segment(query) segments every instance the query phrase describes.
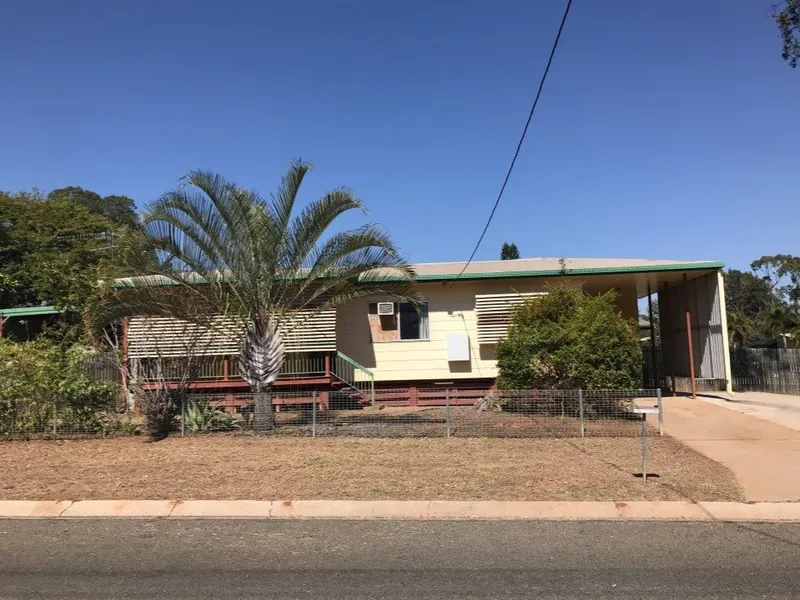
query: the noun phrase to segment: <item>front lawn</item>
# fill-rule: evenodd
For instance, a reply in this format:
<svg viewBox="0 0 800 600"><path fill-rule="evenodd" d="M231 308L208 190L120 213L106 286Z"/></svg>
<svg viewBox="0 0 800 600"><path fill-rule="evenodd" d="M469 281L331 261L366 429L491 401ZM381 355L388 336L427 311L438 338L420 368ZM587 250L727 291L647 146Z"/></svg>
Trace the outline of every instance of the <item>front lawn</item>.
<svg viewBox="0 0 800 600"><path fill-rule="evenodd" d="M0 443L0 499L324 499L573 500L742 500L741 491L731 471L670 438L650 437L650 472L661 475L645 484L633 475L641 470L641 440L637 438L501 439L479 438L366 439L356 438L266 438L237 435L203 435L149 443L139 437L61 441L12 441Z"/></svg>

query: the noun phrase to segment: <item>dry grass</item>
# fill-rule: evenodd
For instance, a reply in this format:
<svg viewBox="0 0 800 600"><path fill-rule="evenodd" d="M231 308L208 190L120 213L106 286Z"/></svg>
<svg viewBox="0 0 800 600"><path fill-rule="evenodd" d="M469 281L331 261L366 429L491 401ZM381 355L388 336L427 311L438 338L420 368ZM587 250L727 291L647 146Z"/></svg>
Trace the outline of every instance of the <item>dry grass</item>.
<svg viewBox="0 0 800 600"><path fill-rule="evenodd" d="M149 443L140 438L61 441L20 441L0 443L0 499L427 499L477 500L482 499L533 500L742 500L742 494L730 470L670 438L650 438L650 472L661 475L645 484L632 474L641 470L641 440L636 438L518 439L460 438L442 439L269 438L211 435Z"/></svg>

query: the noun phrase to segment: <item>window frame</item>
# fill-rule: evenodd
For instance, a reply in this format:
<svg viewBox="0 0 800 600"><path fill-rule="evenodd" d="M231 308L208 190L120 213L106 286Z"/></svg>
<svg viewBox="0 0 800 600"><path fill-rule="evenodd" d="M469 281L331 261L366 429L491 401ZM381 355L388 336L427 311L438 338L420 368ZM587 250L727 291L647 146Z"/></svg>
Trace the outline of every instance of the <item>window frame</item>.
<svg viewBox="0 0 800 600"><path fill-rule="evenodd" d="M399 301L392 301L395 305L395 315L397 326L397 339L381 339L379 340L371 339L371 343L376 344L404 343L427 342L431 340L430 330L429 303L427 300L420 300L421 310L418 311L419 319L420 337L403 339L400 337L402 334L402 326L401 322L402 316L400 305L404 304L413 306L413 302ZM421 337L424 333L425 337Z"/></svg>
<svg viewBox="0 0 800 600"><path fill-rule="evenodd" d="M428 301L424 300L419 302L422 310L412 311L408 312L416 312L419 320L418 325L420 338L402 338L402 318L401 305L409 305L413 310L413 303L402 301L395 302L397 308L396 312L398 320L398 340L385 340L391 342L411 342L430 341L430 329ZM422 337L424 331L425 337Z"/></svg>

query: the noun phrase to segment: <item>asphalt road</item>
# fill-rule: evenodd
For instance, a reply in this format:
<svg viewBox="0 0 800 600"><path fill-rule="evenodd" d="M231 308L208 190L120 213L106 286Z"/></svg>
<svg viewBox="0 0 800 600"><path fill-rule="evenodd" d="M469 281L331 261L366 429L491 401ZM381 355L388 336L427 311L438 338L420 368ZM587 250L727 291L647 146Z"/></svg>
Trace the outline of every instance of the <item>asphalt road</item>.
<svg viewBox="0 0 800 600"><path fill-rule="evenodd" d="M0 598L113 598L117 599L218 598L222 599L273 598L331 599L396 598L422 600L453 598L619 599L800 598L800 525L752 525L713 523L487 522L180 520L16 520L0 521Z"/></svg>

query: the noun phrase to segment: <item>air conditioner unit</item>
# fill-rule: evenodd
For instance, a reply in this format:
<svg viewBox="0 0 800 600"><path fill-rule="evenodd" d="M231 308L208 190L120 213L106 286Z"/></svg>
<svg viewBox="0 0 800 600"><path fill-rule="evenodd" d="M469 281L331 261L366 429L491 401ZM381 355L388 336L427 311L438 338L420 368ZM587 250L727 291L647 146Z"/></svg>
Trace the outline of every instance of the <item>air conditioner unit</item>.
<svg viewBox="0 0 800 600"><path fill-rule="evenodd" d="M390 316L395 314L395 307L393 302L377 302L377 314L380 316Z"/></svg>

